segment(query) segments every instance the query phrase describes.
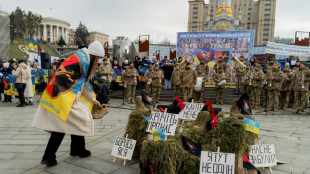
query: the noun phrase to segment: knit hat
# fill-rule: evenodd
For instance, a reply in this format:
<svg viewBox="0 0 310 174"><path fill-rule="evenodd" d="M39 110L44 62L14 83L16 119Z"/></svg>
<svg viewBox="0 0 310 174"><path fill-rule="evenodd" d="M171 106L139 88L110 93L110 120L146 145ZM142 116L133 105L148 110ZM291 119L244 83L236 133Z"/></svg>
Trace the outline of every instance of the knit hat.
<svg viewBox="0 0 310 174"><path fill-rule="evenodd" d="M298 68L296 67L294 67L293 70L298 70Z"/></svg>
<svg viewBox="0 0 310 174"><path fill-rule="evenodd" d="M176 63L174 66L174 67L179 66L180 66L179 63Z"/></svg>
<svg viewBox="0 0 310 174"><path fill-rule="evenodd" d="M247 66L251 66L251 63L249 62L246 63Z"/></svg>
<svg viewBox="0 0 310 174"><path fill-rule="evenodd" d="M300 63L305 65L305 67L309 67L308 66L307 62L302 62Z"/></svg>
<svg viewBox="0 0 310 174"><path fill-rule="evenodd" d="M159 67L159 65L157 64L155 64L155 67Z"/></svg>
<svg viewBox="0 0 310 174"><path fill-rule="evenodd" d="M260 64L256 64L256 66L257 68L261 68L261 65Z"/></svg>
<svg viewBox="0 0 310 174"><path fill-rule="evenodd" d="M190 61L189 63L188 61L186 64L187 67L187 65L191 65Z"/></svg>
<svg viewBox="0 0 310 174"><path fill-rule="evenodd" d="M149 64L149 67L153 67L155 66L151 64L150 66Z"/></svg>
<svg viewBox="0 0 310 174"><path fill-rule="evenodd" d="M272 67L270 66L267 67L268 70L272 70Z"/></svg>
<svg viewBox="0 0 310 174"><path fill-rule="evenodd" d="M288 65L283 66L286 68L290 68L290 66Z"/></svg>
<svg viewBox="0 0 310 174"><path fill-rule="evenodd" d="M102 45L99 41L95 41L93 42L88 46L88 50L89 54L100 57L104 57L105 55L105 51Z"/></svg>
<svg viewBox="0 0 310 174"><path fill-rule="evenodd" d="M108 60L107 58L103 58L104 63L105 61L109 61Z"/></svg>
<svg viewBox="0 0 310 174"><path fill-rule="evenodd" d="M269 58L269 61L274 61L276 59L272 58Z"/></svg>
<svg viewBox="0 0 310 174"><path fill-rule="evenodd" d="M7 62L5 63L3 63L3 67L8 68L9 67L9 63Z"/></svg>

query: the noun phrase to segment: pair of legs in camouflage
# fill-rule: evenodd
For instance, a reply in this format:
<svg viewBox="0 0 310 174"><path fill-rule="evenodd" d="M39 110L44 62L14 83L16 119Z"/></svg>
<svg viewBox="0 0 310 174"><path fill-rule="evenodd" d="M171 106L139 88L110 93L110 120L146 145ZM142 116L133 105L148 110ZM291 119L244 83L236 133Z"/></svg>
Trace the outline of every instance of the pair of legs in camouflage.
<svg viewBox="0 0 310 174"><path fill-rule="evenodd" d="M159 103L160 94L161 90L161 87L156 86L152 86L151 92L152 90L152 95L153 101L156 101L154 102Z"/></svg>
<svg viewBox="0 0 310 174"><path fill-rule="evenodd" d="M193 91L193 100L196 101L201 101L199 102L203 103L204 94L204 90L200 90L202 91Z"/></svg>
<svg viewBox="0 0 310 174"><path fill-rule="evenodd" d="M181 92L181 86L179 85L173 85L174 98L177 98L175 97L180 96Z"/></svg>
<svg viewBox="0 0 310 174"><path fill-rule="evenodd" d="M268 110L271 111L278 111L279 103L279 99L280 91L276 89L273 89L268 91L269 92L268 95Z"/></svg>
<svg viewBox="0 0 310 174"><path fill-rule="evenodd" d="M306 112L308 107L308 91L295 91L294 94L294 99L296 102L296 111L297 113L302 112Z"/></svg>
<svg viewBox="0 0 310 174"><path fill-rule="evenodd" d="M254 109L258 109L260 105L261 90L261 88L259 87L254 87L252 88L253 90L252 89L253 98L252 105Z"/></svg>
<svg viewBox="0 0 310 174"><path fill-rule="evenodd" d="M131 104L135 103L135 99L136 85L128 85L127 88L127 102L129 103L133 103Z"/></svg>
<svg viewBox="0 0 310 174"><path fill-rule="evenodd" d="M216 104L223 104L223 100L224 88L216 88Z"/></svg>
<svg viewBox="0 0 310 174"><path fill-rule="evenodd" d="M287 109L289 104L290 96L291 92L289 91L281 91L280 94L280 108L285 109Z"/></svg>
<svg viewBox="0 0 310 174"><path fill-rule="evenodd" d="M189 100L190 99L191 99L193 95L192 96L193 92L193 88L189 87L184 87L183 90L183 100L184 102L188 102Z"/></svg>

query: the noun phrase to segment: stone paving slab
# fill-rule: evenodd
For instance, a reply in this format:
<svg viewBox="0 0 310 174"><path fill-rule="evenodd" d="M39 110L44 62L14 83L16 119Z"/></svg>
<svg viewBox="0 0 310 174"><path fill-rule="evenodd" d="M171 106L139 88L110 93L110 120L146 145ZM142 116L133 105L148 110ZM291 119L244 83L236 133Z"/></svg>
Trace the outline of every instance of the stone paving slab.
<svg viewBox="0 0 310 174"><path fill-rule="evenodd" d="M113 108L109 108L109 113L101 119L94 120L95 126L95 137L86 137L86 148L92 151L92 156L86 159L69 156L71 137L66 135L57 153L58 166L48 167L39 164L49 138L49 133L38 129L32 128L31 124L38 105L36 102L34 106L22 108L16 108L14 104L4 104L0 103L0 110L6 113L0 117L0 174L7 173L18 173L35 174L40 173L45 174L72 173L77 174L81 173L86 174L91 173L109 173L116 174L139 173L139 167L138 160L127 161L126 167L123 167L123 162L118 160L113 164L113 158L111 152L115 136L123 136L126 125L128 120L128 116L131 111L126 109ZM264 113L256 114L256 112L265 110L262 109L253 111L257 121L261 123L260 136L260 142L267 144L275 144L277 159L287 163L273 167L274 174L299 173L310 173L310 135L310 119L309 115L297 115L291 112L292 110L285 111L281 110L275 114L268 113L268 116ZM111 106L118 106L122 101L112 99ZM220 107L225 111L229 111L231 107L227 105L213 106ZM265 169L262 173L269 173L269 169ZM161 104L168 104L164 102Z"/></svg>

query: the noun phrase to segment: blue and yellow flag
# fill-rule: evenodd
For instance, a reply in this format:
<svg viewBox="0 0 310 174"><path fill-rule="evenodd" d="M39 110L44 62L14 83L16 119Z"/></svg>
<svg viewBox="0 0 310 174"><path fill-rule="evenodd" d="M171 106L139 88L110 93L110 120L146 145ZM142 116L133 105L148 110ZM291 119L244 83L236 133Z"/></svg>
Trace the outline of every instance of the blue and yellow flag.
<svg viewBox="0 0 310 174"><path fill-rule="evenodd" d="M244 117L244 122L243 120L245 130L256 134L259 134L260 123L254 121L248 118Z"/></svg>

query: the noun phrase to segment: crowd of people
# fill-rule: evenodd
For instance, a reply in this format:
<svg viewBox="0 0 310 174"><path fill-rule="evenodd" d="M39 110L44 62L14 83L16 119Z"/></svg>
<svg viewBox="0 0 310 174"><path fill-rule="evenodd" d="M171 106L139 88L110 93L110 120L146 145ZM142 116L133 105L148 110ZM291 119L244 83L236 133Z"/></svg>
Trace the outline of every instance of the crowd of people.
<svg viewBox="0 0 310 174"><path fill-rule="evenodd" d="M94 88L97 95L97 99L101 104L109 102L110 88L119 84L115 79L115 70L119 70L124 86L124 101L130 103L134 103L135 98L136 88L140 88L144 85L148 94L150 94L155 102L159 104L162 87L166 90L173 90L173 97L180 96L183 91L183 101L192 101L203 102L205 88L204 83L211 79L214 83L216 94L216 104L224 104L224 90L228 79L227 72L227 64L221 56L218 59L213 68L214 74L210 75L210 69L208 64L203 61L193 67L193 64L189 62L182 64L183 60L181 57L177 59L169 60L166 56L159 62L155 57L151 62L147 57L141 58L136 56L134 61L130 61L126 57L121 66L116 58L107 59L103 58L95 72L93 78L97 79L97 83ZM267 107L269 111L278 111L278 109L286 109L290 107L295 109L297 114L306 112L309 104L309 99L308 95L310 78L310 74L307 63L298 61L292 66L288 64L285 65L283 71L281 71L282 66L271 57L268 62L263 68L255 58L251 58L247 63L242 56L238 59L246 66L243 70L235 69L236 79L236 90L241 94L246 93L251 100L252 108L257 109L261 106ZM37 90L40 90L39 84L43 84L42 92L46 84L43 77L43 73L37 59L33 62L14 59L6 63L1 62L0 67L0 72L11 74L15 77L15 88L18 94L19 100L18 108L33 104L33 100L32 75L38 75L36 81L43 82L38 84ZM59 67L61 60L57 59L52 65L48 72L47 78L49 79ZM12 102L11 95L3 94L3 102ZM4 93L4 88L9 88L2 80L1 85L0 92ZM138 71L142 66L148 70L143 74ZM145 78L145 84L138 79L141 75ZM262 95L263 101L260 100Z"/></svg>

